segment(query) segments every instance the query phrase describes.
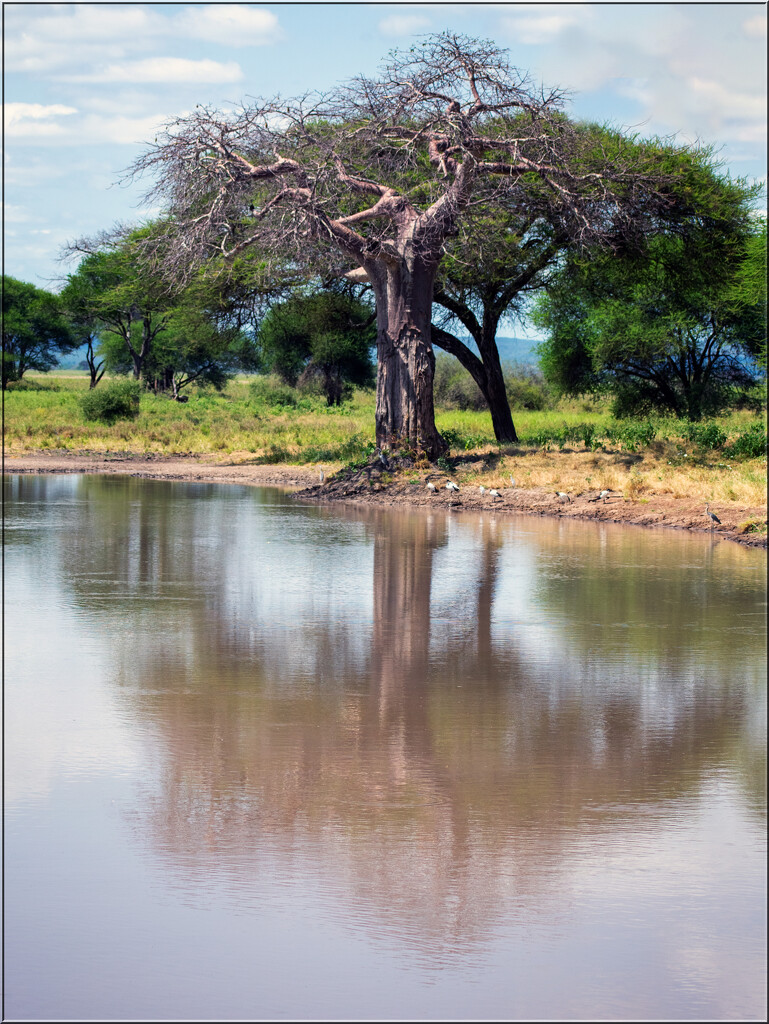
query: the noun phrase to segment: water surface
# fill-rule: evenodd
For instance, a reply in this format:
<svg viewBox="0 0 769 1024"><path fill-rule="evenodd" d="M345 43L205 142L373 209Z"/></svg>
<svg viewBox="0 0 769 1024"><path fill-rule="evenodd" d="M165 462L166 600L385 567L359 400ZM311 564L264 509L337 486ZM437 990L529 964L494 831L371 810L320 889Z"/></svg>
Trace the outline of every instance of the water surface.
<svg viewBox="0 0 769 1024"><path fill-rule="evenodd" d="M6 479L6 1015L37 1019L510 1018L766 1018L766 795L765 553L705 536L533 519L303 507L276 490L92 476L14 477Z"/></svg>

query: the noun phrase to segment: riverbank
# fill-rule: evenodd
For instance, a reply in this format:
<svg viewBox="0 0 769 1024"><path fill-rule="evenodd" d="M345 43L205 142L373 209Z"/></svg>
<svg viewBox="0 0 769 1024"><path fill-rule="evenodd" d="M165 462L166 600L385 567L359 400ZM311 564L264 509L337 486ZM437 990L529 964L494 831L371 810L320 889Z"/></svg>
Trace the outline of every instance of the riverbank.
<svg viewBox="0 0 769 1024"><path fill-rule="evenodd" d="M568 500L558 498L553 491L543 487L497 486L500 497L480 492L479 484L468 481L479 476L470 459L460 463L450 475L438 470L420 470L415 467L371 466L333 476L336 466L325 467L326 480L320 485L318 466L270 465L212 455L170 456L126 453L54 453L5 454L5 473L91 473L128 475L149 479L281 487L298 493L302 499L326 503L351 502L388 507L437 507L447 511L492 511L497 515L533 515L712 533L702 499L645 492L638 498L613 491L606 500L597 499L597 489L572 490ZM713 527L712 536L755 547L767 547L766 506L750 506L732 502L710 504L722 523ZM446 490L445 483L450 479L458 481L459 491ZM433 492L425 486L429 476L437 489Z"/></svg>

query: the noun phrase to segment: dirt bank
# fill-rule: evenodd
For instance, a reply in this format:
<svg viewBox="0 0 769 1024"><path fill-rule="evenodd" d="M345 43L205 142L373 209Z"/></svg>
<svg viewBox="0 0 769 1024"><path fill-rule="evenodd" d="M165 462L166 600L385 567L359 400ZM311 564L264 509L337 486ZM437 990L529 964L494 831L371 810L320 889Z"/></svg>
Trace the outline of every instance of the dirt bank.
<svg viewBox="0 0 769 1024"><path fill-rule="evenodd" d="M81 473L120 474L143 478L182 481L204 481L214 483L235 483L256 486L278 486L290 489L305 488L318 480L318 468L283 465L259 465L198 456L135 455L130 453L59 453L5 454L5 472L38 474L53 473Z"/></svg>
<svg viewBox="0 0 769 1024"><path fill-rule="evenodd" d="M261 465L219 457L138 455L120 453L39 454L5 455L5 473L100 473L129 475L142 478L283 487L298 491L303 499L324 502L352 502L391 507L439 507L449 511L494 510L496 514L525 514L667 528L710 533L711 525L700 500L647 493L635 500L613 492L607 500L597 500L597 491L572 494L570 501L563 501L550 491L518 487L501 489L499 497L480 493L478 486L462 485L457 493L444 488L449 477L437 470L429 474L415 468L391 466L389 472L374 464L346 477L331 478L319 486L317 466ZM722 522L713 529L713 535L750 546L767 547L767 534L743 531L745 522L766 523L766 508L717 503L711 507ZM437 488L433 493L426 488L428 474Z"/></svg>

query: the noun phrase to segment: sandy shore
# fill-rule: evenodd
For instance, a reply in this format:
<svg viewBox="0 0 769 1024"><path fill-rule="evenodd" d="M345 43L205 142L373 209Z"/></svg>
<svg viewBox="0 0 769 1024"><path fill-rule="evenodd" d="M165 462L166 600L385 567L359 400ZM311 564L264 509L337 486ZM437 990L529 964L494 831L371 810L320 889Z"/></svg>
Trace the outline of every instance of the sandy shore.
<svg viewBox="0 0 769 1024"><path fill-rule="evenodd" d="M480 494L477 488L462 487L458 493L447 492L441 474L432 476L439 490L429 493L423 481L415 483L397 477L388 483L379 482L377 471L345 480L329 480L319 487L317 466L261 465L196 456L178 457L135 455L123 452L111 454L63 453L5 454L5 473L91 473L128 475L141 478L279 487L300 492L303 499L325 502L350 502L397 507L441 507L451 511L493 510L498 514L528 514L711 533L711 526L700 500L650 494L634 501L614 494L606 502L591 500L597 496L592 490L572 497L571 501L563 503L551 492L540 489L509 488L503 491L499 499ZM732 505L712 506L722 522L713 531L714 536L754 547L767 547L767 534L744 533L741 525L750 520L766 521L766 508Z"/></svg>

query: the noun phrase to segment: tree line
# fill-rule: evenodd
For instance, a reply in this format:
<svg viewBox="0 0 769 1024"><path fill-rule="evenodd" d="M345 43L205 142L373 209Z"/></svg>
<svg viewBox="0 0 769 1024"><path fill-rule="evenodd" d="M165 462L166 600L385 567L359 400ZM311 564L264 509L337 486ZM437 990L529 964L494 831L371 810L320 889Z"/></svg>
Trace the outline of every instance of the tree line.
<svg viewBox="0 0 769 1024"><path fill-rule="evenodd" d="M558 393L610 392L620 414L660 409L694 420L742 400L766 376L765 221L754 213L759 189L723 173L711 150L625 134L609 126L574 122L563 112L564 93L539 89L492 43L442 33L389 56L377 77L356 79L328 93L295 101L261 99L228 114L202 107L168 125L130 171L153 177L147 198L166 212L151 225L72 243L82 260L57 297L6 278L3 385L29 368L47 369L57 351L86 344L92 387L106 368L126 372L174 398L194 380L220 386L235 369L272 369L290 383L315 381L331 404L340 402L346 385L374 383L371 349L376 351L376 443L417 446L434 458L447 449L433 422L434 347L456 356L485 397L498 441L517 440L495 337L503 317L530 315L547 336L540 353L544 375ZM50 344L36 349L29 339L43 333Z"/></svg>

